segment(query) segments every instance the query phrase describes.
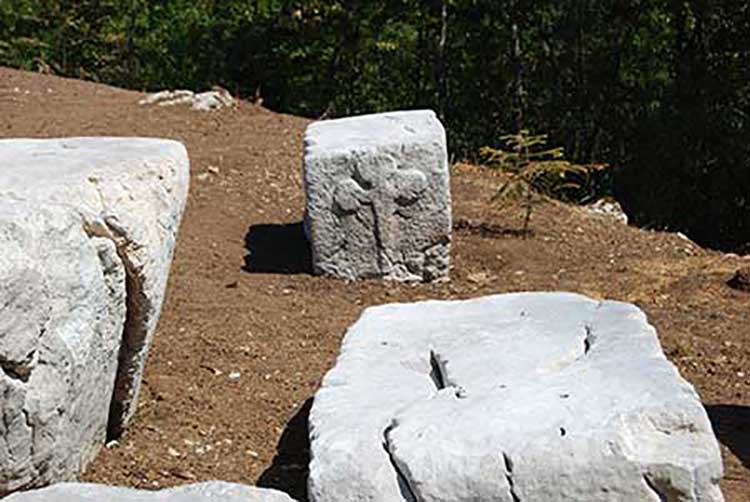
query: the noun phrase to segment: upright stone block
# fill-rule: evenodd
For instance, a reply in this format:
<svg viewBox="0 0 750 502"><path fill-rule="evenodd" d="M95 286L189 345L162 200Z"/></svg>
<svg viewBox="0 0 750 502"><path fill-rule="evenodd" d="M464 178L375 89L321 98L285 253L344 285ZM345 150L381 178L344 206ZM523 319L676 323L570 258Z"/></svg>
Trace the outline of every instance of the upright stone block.
<svg viewBox="0 0 750 502"><path fill-rule="evenodd" d="M336 366L325 376L310 413L311 458L308 496L311 502L388 502L403 501L458 502L624 502L647 501L722 502L719 482L722 475L721 453L704 408L691 385L682 379L661 351L655 330L636 306L612 301L601 302L567 293L529 293L492 296L466 301L384 305L369 309L347 333Z"/></svg>
<svg viewBox="0 0 750 502"><path fill-rule="evenodd" d="M451 230L451 204L445 131L432 111L406 111L354 117L313 123L308 127L305 138L304 177L307 200L305 226L312 250L313 264L316 273L351 279L374 277L403 281L430 281L448 278L449 273Z"/></svg>
<svg viewBox="0 0 750 502"><path fill-rule="evenodd" d="M142 373L160 313L177 232L187 196L189 169L186 148L174 141L132 138L74 138L46 140L0 140L0 417L0 494L75 477L95 455L105 440L107 431L119 433L135 409Z"/></svg>

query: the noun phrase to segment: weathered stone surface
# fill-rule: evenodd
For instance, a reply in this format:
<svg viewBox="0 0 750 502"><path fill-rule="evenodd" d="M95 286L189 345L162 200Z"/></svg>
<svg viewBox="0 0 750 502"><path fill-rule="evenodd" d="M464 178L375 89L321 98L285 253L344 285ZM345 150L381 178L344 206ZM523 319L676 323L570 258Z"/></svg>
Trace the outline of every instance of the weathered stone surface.
<svg viewBox="0 0 750 502"><path fill-rule="evenodd" d="M74 138L62 140L0 140L0 368L0 495L13 490L71 478L91 460L103 442L107 429L119 432L134 409L143 368L160 311L177 230L186 199L189 173L186 151L178 142L130 138Z"/></svg>
<svg viewBox="0 0 750 502"><path fill-rule="evenodd" d="M594 203L584 207L589 213L597 215L608 216L624 224L628 225L628 217L620 204L617 200L608 197L600 199L595 202Z"/></svg>
<svg viewBox="0 0 750 502"><path fill-rule="evenodd" d="M196 93L188 90L177 90L173 91L167 90L157 92L148 95L139 101L139 104L144 105L173 106L178 105L190 105L192 109L202 111L216 110L222 108L229 108L237 106L237 102L226 89L216 86L211 89L213 90L200 93Z"/></svg>
<svg viewBox="0 0 750 502"><path fill-rule="evenodd" d="M10 502L193 502L295 502L290 497L279 491L216 481L191 485L158 491L150 491L91 484L73 483L63 483L39 490L11 495L6 500Z"/></svg>
<svg viewBox="0 0 750 502"><path fill-rule="evenodd" d="M305 138L304 175L307 200L305 225L311 247L315 272L349 279L376 277L406 281L428 281L447 278L449 273L451 229L451 205L445 131L432 111L412 111L380 114L317 122L308 127Z"/></svg>
<svg viewBox="0 0 750 502"><path fill-rule="evenodd" d="M310 499L315 502L374 501L484 502L711 501L723 501L718 485L722 472L720 452L705 412L694 390L664 357L654 329L636 306L612 301L598 302L579 295L560 293L507 294L459 302L429 302L369 308L346 336L337 364L326 376L311 411Z"/></svg>
<svg viewBox="0 0 750 502"><path fill-rule="evenodd" d="M78 215L58 207L37 203L0 201L0 369L0 496L16 489L74 476L80 467L91 460L104 440L125 316L125 272L113 242L106 239L88 236Z"/></svg>

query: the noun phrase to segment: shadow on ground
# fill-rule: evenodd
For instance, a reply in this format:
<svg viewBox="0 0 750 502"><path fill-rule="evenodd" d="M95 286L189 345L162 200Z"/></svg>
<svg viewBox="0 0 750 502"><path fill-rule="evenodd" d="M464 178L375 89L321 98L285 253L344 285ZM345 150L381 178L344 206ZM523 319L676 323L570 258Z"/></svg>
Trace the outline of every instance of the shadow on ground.
<svg viewBox="0 0 750 502"><path fill-rule="evenodd" d="M750 407L735 405L707 405L706 409L713 427L714 431L720 442L732 451L739 459L745 467L750 468Z"/></svg>
<svg viewBox="0 0 750 502"><path fill-rule="evenodd" d="M454 221L452 228L456 233L464 233L478 235L484 238L493 238L497 239L506 237L519 238L534 237L534 229L528 229L525 231L521 228L510 228L492 224L464 219L458 219Z"/></svg>
<svg viewBox="0 0 750 502"><path fill-rule="evenodd" d="M288 423L277 446L277 450L271 466L264 471L256 482L257 486L279 490L285 492L298 501L303 502L307 500L307 487L308 467L310 459L308 428L308 418L313 398L309 398Z"/></svg>
<svg viewBox="0 0 750 502"><path fill-rule="evenodd" d="M312 274L312 262L309 244L304 234L303 224L301 222L290 224L261 224L251 226L245 238L246 246L248 253L245 257L245 263L243 270L253 273L306 274Z"/></svg>

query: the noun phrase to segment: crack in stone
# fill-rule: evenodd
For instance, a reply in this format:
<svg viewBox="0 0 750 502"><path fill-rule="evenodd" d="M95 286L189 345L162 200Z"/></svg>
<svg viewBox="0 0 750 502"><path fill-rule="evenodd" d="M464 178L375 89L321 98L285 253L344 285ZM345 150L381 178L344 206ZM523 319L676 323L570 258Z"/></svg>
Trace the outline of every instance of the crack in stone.
<svg viewBox="0 0 750 502"><path fill-rule="evenodd" d="M584 328L586 334L583 341L584 349L583 355L587 355L589 352L593 343L593 339L592 332L593 334L593 329L591 325L585 325Z"/></svg>
<svg viewBox="0 0 750 502"><path fill-rule="evenodd" d="M385 241L386 234L383 229L384 221L376 199L362 205L369 205L372 211L374 226L374 235L378 252L378 267L380 271L380 274L386 274L393 268L392 261L388 255L388 247Z"/></svg>
<svg viewBox="0 0 750 502"><path fill-rule="evenodd" d="M449 381L447 377L447 373L445 367L446 361L442 360L436 351L430 349L430 354L429 358L431 371L430 371L429 375L438 392L448 388L453 389L455 396L459 399L463 399L467 397L467 393L464 388Z"/></svg>
<svg viewBox="0 0 750 502"><path fill-rule="evenodd" d="M28 410L22 407L21 409L21 413L22 413L24 417L24 421L27 427L31 430L33 429L33 428ZM33 449L33 441L32 443L32 451Z"/></svg>
<svg viewBox="0 0 750 502"><path fill-rule="evenodd" d="M383 439L384 437L383 447L389 459L390 463L394 470L397 477L399 490L402 496L406 502L416 502L420 499L418 499L409 479L398 465L398 464L391 451L391 447L389 435L392 430L396 427L396 423L392 422L383 432Z"/></svg>
<svg viewBox="0 0 750 502"><path fill-rule="evenodd" d="M660 502L669 502L668 496L661 490L659 488L650 478L648 474L643 474L642 477L646 485L651 492L656 495Z"/></svg>
<svg viewBox="0 0 750 502"><path fill-rule="evenodd" d="M134 392L131 381L132 370L137 366L136 360L146 339L145 314L147 300L143 292L143 279L136 273L137 268L130 259L124 248L132 243L126 234L125 229L121 227L114 217L106 217L94 222L87 222L84 218L84 229L89 237L101 237L109 240L115 245L115 250L123 265L125 274L125 291L126 311L121 340L113 395L110 401L110 409L107 430L107 440L118 439L122 434L127 412L127 402Z"/></svg>
<svg viewBox="0 0 750 502"><path fill-rule="evenodd" d="M430 350L430 368L431 366L430 376L437 390L439 391L447 387L445 376L445 371L443 365L439 359L437 354L434 350Z"/></svg>
<svg viewBox="0 0 750 502"><path fill-rule="evenodd" d="M505 452L502 453L505 467L505 476L509 486L509 494L511 498L512 502L521 502L520 498L517 494L515 490L513 476L513 465L511 457Z"/></svg>
<svg viewBox="0 0 750 502"><path fill-rule="evenodd" d="M29 457L32 461L31 469L33 469L34 473L33 478L37 477L39 473L45 470L46 460L42 459L42 463L35 462L36 457L37 437L37 429L32 424L30 413L23 405L21 408L21 412L24 418L24 422L29 432L30 437L29 446Z"/></svg>
<svg viewBox="0 0 750 502"><path fill-rule="evenodd" d="M578 363L587 356L592 349L596 342L596 335L594 334L594 330L591 324L587 323L583 325L583 336L580 340L580 350L574 350L570 357L573 359L563 358L560 360L552 360L546 368L548 371L557 373L562 371L570 366ZM525 311L521 311L521 318L527 315Z"/></svg>
<svg viewBox="0 0 750 502"><path fill-rule="evenodd" d="M134 271L132 262L126 257L126 253L120 253L118 247L118 252L125 268L126 279L125 286L126 313L123 328L123 334L120 347L113 397L110 403L110 409L107 434L109 440L118 438L122 435L124 423L127 419L127 400L133 397L132 372L137 366L137 360L147 337L145 322L145 306L146 300L143 290L143 280Z"/></svg>
<svg viewBox="0 0 750 502"><path fill-rule="evenodd" d="M16 461L15 455L11 446L9 439L6 437L0 437L0 441L4 446L7 456L11 462L15 463ZM0 416L2 417L3 429L7 434L10 430L10 422L8 414L4 410L0 410ZM0 484L0 498L2 498L5 493L2 487L2 484Z"/></svg>

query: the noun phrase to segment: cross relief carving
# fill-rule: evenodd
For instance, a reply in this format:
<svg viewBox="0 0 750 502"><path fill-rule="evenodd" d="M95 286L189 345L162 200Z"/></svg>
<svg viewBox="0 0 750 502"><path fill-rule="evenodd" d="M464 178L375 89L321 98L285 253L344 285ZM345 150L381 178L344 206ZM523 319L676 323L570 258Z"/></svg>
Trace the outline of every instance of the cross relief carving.
<svg viewBox="0 0 750 502"><path fill-rule="evenodd" d="M339 182L334 193L335 210L342 216L355 216L363 211L372 211L375 237L381 250L389 249L395 241L393 216L397 215L408 219L415 214L415 203L422 197L427 185L427 179L424 173L416 169L400 167L392 157L371 158L358 162L351 178L347 178Z"/></svg>

